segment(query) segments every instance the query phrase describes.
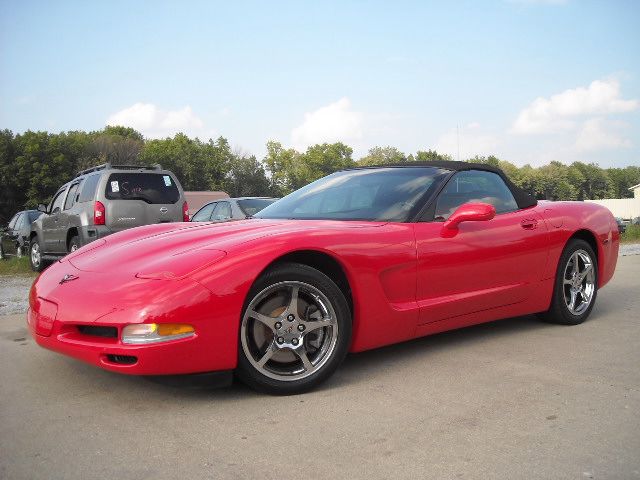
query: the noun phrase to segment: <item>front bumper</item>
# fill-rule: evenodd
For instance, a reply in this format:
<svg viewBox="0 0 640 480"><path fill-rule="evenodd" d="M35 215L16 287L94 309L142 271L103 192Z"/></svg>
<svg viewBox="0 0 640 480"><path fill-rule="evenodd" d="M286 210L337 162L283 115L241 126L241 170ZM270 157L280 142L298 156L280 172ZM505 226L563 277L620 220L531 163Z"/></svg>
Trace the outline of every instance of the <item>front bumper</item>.
<svg viewBox="0 0 640 480"><path fill-rule="evenodd" d="M40 346L110 371L139 375L176 375L233 370L237 363L237 322L233 321L237 315L237 309L193 280L149 280L134 278L116 273L103 274L75 269L69 262L63 261L50 266L34 283L30 295L30 306L27 313L27 323L32 336ZM147 344L125 344L121 342L122 330L126 325L137 323L184 323L194 326L194 336ZM61 284L60 279L69 274L77 278Z"/></svg>
<svg viewBox="0 0 640 480"><path fill-rule="evenodd" d="M27 322L32 336L40 346L102 368L108 370L127 374L144 375L168 375L206 372L212 370L211 360L201 353L207 350L200 335L196 334L192 337L145 345L129 345L121 343L120 338L122 325L92 323L90 327L104 327L116 329L117 338L82 333L79 328L87 325L57 321L40 314L29 308L27 314ZM51 327L49 333L45 334L48 323Z"/></svg>

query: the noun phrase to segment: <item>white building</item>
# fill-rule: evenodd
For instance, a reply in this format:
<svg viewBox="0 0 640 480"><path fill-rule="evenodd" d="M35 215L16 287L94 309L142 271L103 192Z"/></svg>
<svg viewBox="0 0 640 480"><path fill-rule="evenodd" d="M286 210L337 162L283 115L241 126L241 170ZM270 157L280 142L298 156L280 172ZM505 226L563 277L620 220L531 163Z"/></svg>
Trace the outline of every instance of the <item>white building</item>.
<svg viewBox="0 0 640 480"><path fill-rule="evenodd" d="M628 188L634 192L634 198L616 199L590 200L585 200L585 201L598 204L606 207L612 212L614 216L627 220L630 220L640 216L640 184Z"/></svg>

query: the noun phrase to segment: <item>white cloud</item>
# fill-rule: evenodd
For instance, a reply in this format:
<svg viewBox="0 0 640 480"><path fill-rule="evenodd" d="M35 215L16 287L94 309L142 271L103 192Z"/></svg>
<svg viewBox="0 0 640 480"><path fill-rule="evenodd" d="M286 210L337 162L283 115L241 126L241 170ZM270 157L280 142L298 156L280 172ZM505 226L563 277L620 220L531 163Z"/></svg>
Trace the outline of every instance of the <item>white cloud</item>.
<svg viewBox="0 0 640 480"><path fill-rule="evenodd" d="M454 159L458 159L458 145L459 147L459 159L464 160L479 155L481 156L486 155L496 154L496 149L500 142L494 135L484 132L479 123L473 122L463 127L451 129L439 137L434 146L435 150L441 153L445 153L451 155Z"/></svg>
<svg viewBox="0 0 640 480"><path fill-rule="evenodd" d="M625 124L609 124L600 118L595 118L586 121L583 125L577 137L575 146L578 151L588 151L603 150L623 148L627 148L632 146L631 141L623 137L618 133L614 131L612 127L621 126Z"/></svg>
<svg viewBox="0 0 640 480"><path fill-rule="evenodd" d="M363 135L363 114L352 110L350 100L346 97L304 115L304 122L292 130L291 137L294 148L303 149L310 145L317 143L342 141L346 142L361 139Z"/></svg>
<svg viewBox="0 0 640 480"><path fill-rule="evenodd" d="M180 132L193 136L211 135L213 131L207 131L203 121L195 114L189 105L177 110L163 110L153 104L139 102L129 107L110 115L106 122L107 125L118 125L131 127L141 132L147 138L161 138L173 135Z"/></svg>
<svg viewBox="0 0 640 480"><path fill-rule="evenodd" d="M602 115L627 112L635 110L640 106L639 100L625 100L620 97L620 86L617 80L612 79L608 80L595 80L587 87L581 87L570 89L547 98L540 97L533 101L528 107L521 111L513 125L511 131L518 134L528 134L551 133L577 128L576 118L581 116L594 115Z"/></svg>

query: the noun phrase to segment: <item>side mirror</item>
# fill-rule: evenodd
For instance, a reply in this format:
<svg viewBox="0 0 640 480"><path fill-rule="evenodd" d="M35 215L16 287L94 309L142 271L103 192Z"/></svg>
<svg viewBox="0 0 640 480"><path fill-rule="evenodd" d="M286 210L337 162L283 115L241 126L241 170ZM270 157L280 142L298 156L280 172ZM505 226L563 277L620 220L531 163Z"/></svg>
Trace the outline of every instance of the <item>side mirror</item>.
<svg viewBox="0 0 640 480"><path fill-rule="evenodd" d="M39 204L37 208L38 211L43 213L47 213L47 206L43 204Z"/></svg>
<svg viewBox="0 0 640 480"><path fill-rule="evenodd" d="M443 228L449 230L456 230L460 223L468 221L487 221L493 219L496 213L494 206L486 203L468 203L460 206L443 224Z"/></svg>

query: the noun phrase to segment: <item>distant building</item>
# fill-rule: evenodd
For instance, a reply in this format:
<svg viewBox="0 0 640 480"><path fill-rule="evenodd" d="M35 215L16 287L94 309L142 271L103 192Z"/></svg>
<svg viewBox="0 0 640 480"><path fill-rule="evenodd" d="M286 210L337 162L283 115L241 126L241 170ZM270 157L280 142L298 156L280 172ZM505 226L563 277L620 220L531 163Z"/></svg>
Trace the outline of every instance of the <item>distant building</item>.
<svg viewBox="0 0 640 480"><path fill-rule="evenodd" d="M225 198L229 198L229 196L226 192L220 191L184 191L185 196L189 209L189 215L191 216L197 212L200 208L209 202Z"/></svg>
<svg viewBox="0 0 640 480"><path fill-rule="evenodd" d="M610 210L615 217L621 218L626 220L630 220L640 216L640 184L628 188L634 192L634 198L616 199L590 200L585 200L585 201L598 204L604 206Z"/></svg>

